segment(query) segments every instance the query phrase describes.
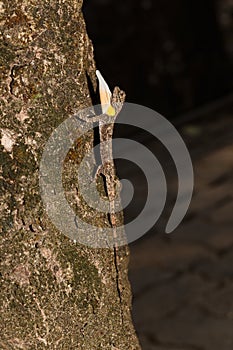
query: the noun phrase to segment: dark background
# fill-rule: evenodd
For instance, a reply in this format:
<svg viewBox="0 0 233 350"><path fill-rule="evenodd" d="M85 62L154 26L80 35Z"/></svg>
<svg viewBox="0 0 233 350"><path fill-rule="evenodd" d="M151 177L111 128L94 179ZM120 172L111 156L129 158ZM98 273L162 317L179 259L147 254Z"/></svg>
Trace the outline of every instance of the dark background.
<svg viewBox="0 0 233 350"><path fill-rule="evenodd" d="M233 57L233 47L232 2L228 0L120 0L85 0L83 8L89 34L94 44L97 66L111 87L118 85L127 92L127 101L141 104L154 109L172 120L182 113L193 109L225 95L233 90L233 73L232 69Z"/></svg>
<svg viewBox="0 0 233 350"><path fill-rule="evenodd" d="M154 153L164 170L168 188L166 207L156 225L144 236L130 245L131 254L129 274L133 295L133 319L143 350L233 350L233 342L233 167L233 0L84 0L84 13L89 35L93 41L97 66L112 89L116 84L127 92L127 101L150 107L159 112L174 124L185 141L192 158L195 182L192 203L183 221L172 234L166 235L164 231L177 195L177 174L172 160L166 152L165 148L147 133L131 128L115 126L115 136L130 138L142 143ZM134 184L135 195L132 202L124 211L126 223L137 216L142 209L146 199L147 188L144 176L134 164L115 160L118 176L129 180ZM124 111L120 116L124 117Z"/></svg>

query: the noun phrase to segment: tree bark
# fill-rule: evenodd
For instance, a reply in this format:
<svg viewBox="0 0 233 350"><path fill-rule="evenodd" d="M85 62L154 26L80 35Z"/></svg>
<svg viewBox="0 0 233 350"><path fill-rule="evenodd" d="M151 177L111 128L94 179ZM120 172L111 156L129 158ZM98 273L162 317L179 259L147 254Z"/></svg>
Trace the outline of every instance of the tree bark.
<svg viewBox="0 0 233 350"><path fill-rule="evenodd" d="M76 111L91 105L91 101L87 81L87 74L95 87L96 85L92 43L88 37L81 9L82 0L54 0L39 2L32 0L7 0L0 3L1 25L1 148L1 238L0 242L1 256L0 345L2 349L140 349L131 320L131 294L127 274L129 252L127 247L120 248L118 252L119 267L116 263L113 249L96 249L76 243L57 230L47 215L41 198L39 184L39 166L44 147L53 130ZM92 147L93 139L93 132L77 141L66 158L64 179L65 187L72 187L70 201L75 208L74 184L71 170L76 167L88 147ZM104 221L103 217L95 215L97 223Z"/></svg>

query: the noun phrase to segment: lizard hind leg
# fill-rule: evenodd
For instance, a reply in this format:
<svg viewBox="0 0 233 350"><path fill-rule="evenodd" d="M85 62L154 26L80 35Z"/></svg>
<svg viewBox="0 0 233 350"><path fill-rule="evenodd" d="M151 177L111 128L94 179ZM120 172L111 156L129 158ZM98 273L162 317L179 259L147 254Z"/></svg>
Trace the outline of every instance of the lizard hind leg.
<svg viewBox="0 0 233 350"><path fill-rule="evenodd" d="M97 181L99 176L104 175L103 172L103 165L101 164L102 165L98 165L98 166L95 173L94 177L95 181Z"/></svg>
<svg viewBox="0 0 233 350"><path fill-rule="evenodd" d="M99 186L99 191L101 195L101 196L108 197L107 181L106 176L106 170L103 164L102 164L98 166L94 176L94 179L98 187L99 184L100 188Z"/></svg>

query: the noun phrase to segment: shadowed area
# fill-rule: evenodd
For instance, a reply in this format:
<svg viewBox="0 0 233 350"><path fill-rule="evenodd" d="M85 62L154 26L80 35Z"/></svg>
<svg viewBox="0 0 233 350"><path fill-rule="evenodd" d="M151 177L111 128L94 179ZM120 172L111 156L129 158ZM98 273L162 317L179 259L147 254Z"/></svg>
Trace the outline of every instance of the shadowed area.
<svg viewBox="0 0 233 350"><path fill-rule="evenodd" d="M130 279L134 295L133 306L133 318L144 350L174 349L179 350L197 349L216 350L220 348L226 350L232 349L233 343L233 304L232 300L233 284L233 235L232 230L233 220L232 216L233 210L233 122L232 115L233 103L205 117L204 121L200 120L184 125L180 130L189 147L193 159L195 182L195 190L189 211L182 224L169 236L163 232L170 213L177 190L177 182L175 174L167 162L166 172L168 179L169 192L167 206L162 217L154 229L140 240L131 245Z"/></svg>

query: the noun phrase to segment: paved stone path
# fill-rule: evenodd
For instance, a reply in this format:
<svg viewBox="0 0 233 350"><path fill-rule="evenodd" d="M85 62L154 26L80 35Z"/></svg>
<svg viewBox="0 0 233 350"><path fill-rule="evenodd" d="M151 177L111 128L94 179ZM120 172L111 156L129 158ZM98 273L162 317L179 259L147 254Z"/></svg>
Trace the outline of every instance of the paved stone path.
<svg viewBox="0 0 233 350"><path fill-rule="evenodd" d="M194 164L195 182L195 190L191 206L183 223L170 235L166 235L163 228L168 216L169 208L165 211L164 216L155 229L138 241L131 245L130 278L134 295L133 302L133 317L143 350L233 350L233 344L233 119L228 110L216 113L214 120L210 119L202 125L199 123L185 126L182 131L190 149ZM175 193L176 186L175 181L170 180L170 189Z"/></svg>

